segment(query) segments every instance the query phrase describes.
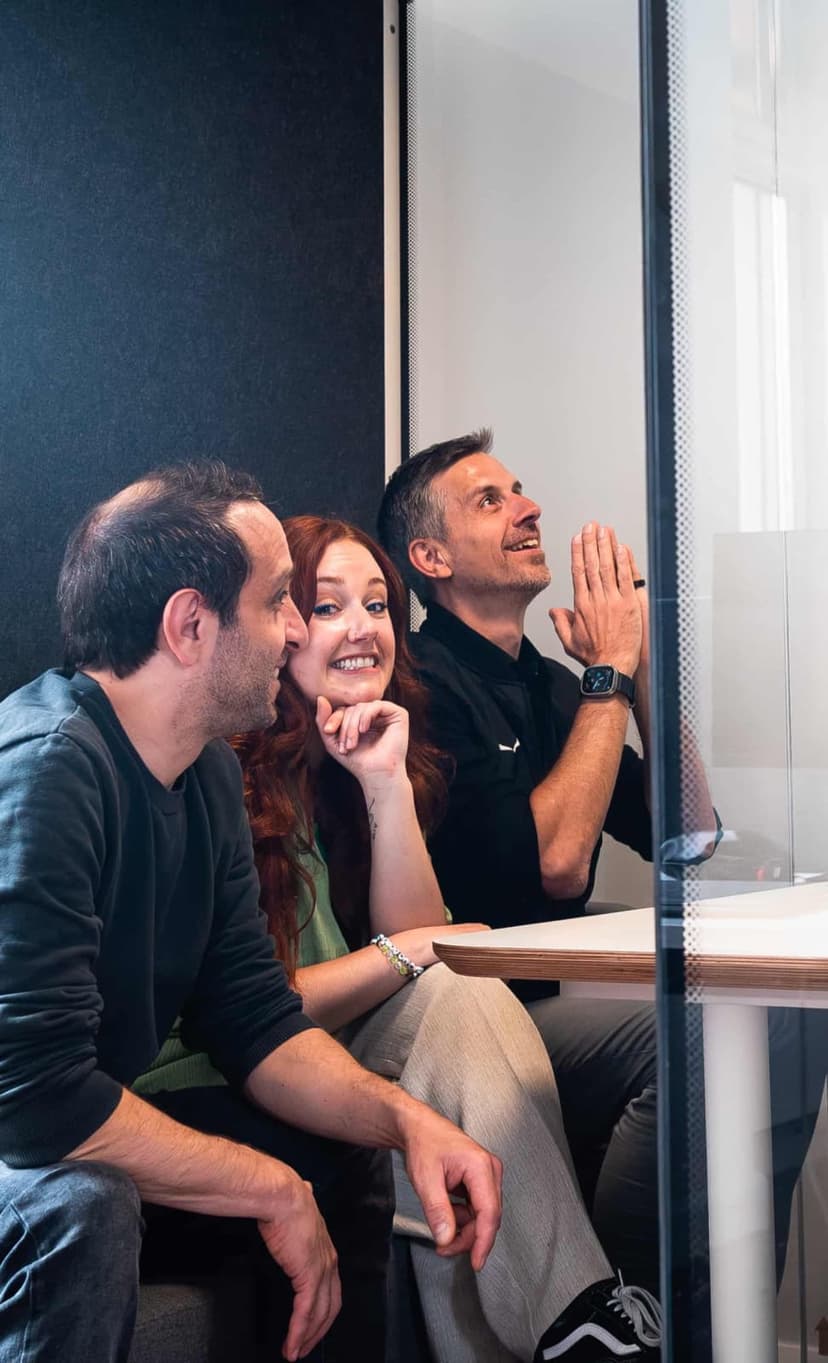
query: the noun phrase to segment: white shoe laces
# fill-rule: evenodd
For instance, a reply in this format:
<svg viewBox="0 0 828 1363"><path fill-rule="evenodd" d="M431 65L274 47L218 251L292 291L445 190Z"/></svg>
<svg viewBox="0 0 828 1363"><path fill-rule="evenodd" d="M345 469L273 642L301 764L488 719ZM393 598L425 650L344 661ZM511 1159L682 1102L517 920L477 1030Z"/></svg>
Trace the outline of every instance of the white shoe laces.
<svg viewBox="0 0 828 1363"><path fill-rule="evenodd" d="M621 1313L627 1317L638 1340L647 1347L657 1347L661 1342L662 1314L660 1303L648 1290L635 1286L625 1286L619 1272L619 1286L614 1289L610 1295L613 1310Z"/></svg>

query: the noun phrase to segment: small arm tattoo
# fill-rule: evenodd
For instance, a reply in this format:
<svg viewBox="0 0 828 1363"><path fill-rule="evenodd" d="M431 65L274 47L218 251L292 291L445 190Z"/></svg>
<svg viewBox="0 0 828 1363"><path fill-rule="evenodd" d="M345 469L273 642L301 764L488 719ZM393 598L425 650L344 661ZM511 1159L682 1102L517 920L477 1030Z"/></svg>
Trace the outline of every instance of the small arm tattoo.
<svg viewBox="0 0 828 1363"><path fill-rule="evenodd" d="M375 800L373 797L367 807L367 815L369 826L371 840L372 844L375 840L377 831L377 822L374 812Z"/></svg>

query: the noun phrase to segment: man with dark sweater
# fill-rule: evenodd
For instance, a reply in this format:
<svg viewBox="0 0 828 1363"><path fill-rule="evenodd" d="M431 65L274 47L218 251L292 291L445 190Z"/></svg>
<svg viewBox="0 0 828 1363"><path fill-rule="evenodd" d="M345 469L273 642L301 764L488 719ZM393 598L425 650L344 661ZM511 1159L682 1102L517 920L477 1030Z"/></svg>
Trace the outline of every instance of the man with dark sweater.
<svg viewBox="0 0 828 1363"><path fill-rule="evenodd" d="M237 761L220 736L271 723L287 651L303 646L307 631L290 598L291 562L284 535L252 480L218 465L198 464L154 472L91 512L70 539L58 587L67 663L5 699L0 713L0 1361L110 1363L127 1358L136 1307L143 1210L170 1235L176 1213L199 1213L200 1242L221 1225L257 1224L262 1243L289 1285L285 1358L304 1357L330 1328L341 1302L335 1243L340 1255L346 1306L326 1345L328 1359L381 1358L385 1256L389 1226L384 1149L401 1148L437 1242L445 1254L469 1250L474 1268L484 1262L499 1222L499 1162L431 1110L364 1070L303 1014L265 931ZM152 1062L177 1016L189 1046L207 1051L229 1086L167 1094L147 1103L129 1087ZM466 1205L454 1207L448 1193L460 1188Z"/></svg>

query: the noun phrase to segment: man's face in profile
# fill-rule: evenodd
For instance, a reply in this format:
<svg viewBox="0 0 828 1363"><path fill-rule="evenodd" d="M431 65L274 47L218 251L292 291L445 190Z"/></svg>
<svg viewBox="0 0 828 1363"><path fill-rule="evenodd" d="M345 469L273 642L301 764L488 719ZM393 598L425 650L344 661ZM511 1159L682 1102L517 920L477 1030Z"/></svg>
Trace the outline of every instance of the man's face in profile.
<svg viewBox="0 0 828 1363"><path fill-rule="evenodd" d="M251 563L251 572L240 593L234 621L219 629L207 683L208 701L213 719L212 731L225 735L267 727L275 721L280 674L290 652L307 644L307 629L290 596L292 563L284 532L278 520L261 503L245 502L232 507L226 520L243 540Z"/></svg>
<svg viewBox="0 0 828 1363"><path fill-rule="evenodd" d="M437 477L431 485L432 493L442 504L445 546L452 571L452 591L474 594L504 592L531 600L549 585L550 576L541 542L539 522L541 512L539 506L523 494L521 483L491 455L480 453L463 458Z"/></svg>

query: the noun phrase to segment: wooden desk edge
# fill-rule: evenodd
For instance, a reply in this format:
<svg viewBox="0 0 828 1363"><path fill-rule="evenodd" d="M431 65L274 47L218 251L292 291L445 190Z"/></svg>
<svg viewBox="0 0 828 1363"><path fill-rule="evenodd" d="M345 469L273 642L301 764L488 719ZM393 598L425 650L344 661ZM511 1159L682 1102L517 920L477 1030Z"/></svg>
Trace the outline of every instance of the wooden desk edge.
<svg viewBox="0 0 828 1363"><path fill-rule="evenodd" d="M542 979L587 982L640 983L654 984L655 978L655 955L651 952L625 954L574 952L501 947L465 947L459 942L435 943L435 953L456 973L472 976L512 979ZM800 959L707 956L687 958L687 983L719 987L757 987L822 991L828 989L828 960L821 958Z"/></svg>
<svg viewBox="0 0 828 1363"><path fill-rule="evenodd" d="M523 948L469 948L453 942L433 944L435 952L454 972L466 975L515 979L564 979L587 982L595 980L634 983L640 982L653 983L655 978L655 958L651 952L626 955L622 960L616 955L579 952L575 953Z"/></svg>

